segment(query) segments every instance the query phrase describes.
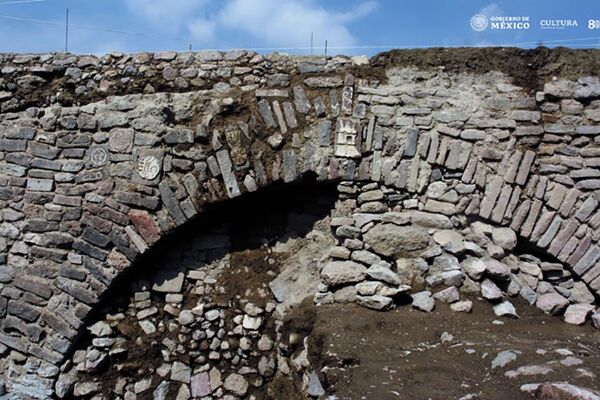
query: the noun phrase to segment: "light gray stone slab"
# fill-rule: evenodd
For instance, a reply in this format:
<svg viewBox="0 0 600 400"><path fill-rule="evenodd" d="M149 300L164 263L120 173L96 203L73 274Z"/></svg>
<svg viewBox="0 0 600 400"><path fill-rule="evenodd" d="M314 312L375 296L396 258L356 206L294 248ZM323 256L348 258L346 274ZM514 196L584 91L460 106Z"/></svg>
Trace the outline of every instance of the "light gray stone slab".
<svg viewBox="0 0 600 400"><path fill-rule="evenodd" d="M220 170L222 174L228 196L231 198L239 196L241 194L239 188L236 177L232 170L232 165L231 160L229 154L227 150L221 150L216 153L216 157L219 165Z"/></svg>

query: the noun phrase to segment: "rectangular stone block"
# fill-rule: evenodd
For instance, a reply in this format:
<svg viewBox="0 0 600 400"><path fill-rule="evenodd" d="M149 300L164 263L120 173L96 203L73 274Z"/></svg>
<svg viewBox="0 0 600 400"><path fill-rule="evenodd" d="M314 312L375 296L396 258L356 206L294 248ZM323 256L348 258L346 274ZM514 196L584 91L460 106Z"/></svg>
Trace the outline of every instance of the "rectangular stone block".
<svg viewBox="0 0 600 400"><path fill-rule="evenodd" d="M408 182L409 168L410 164L410 160L402 160L399 165L398 170L398 179L396 185L399 189L403 189L406 188Z"/></svg>
<svg viewBox="0 0 600 400"><path fill-rule="evenodd" d="M600 248L594 244L590 246L580 259L577 262L573 267L573 271L579 275L579 276L583 276L600 258Z"/></svg>
<svg viewBox="0 0 600 400"><path fill-rule="evenodd" d="M303 114L307 114L310 110L311 104L302 86L296 86L293 88L294 98L294 103L296 107L297 111Z"/></svg>
<svg viewBox="0 0 600 400"><path fill-rule="evenodd" d="M589 284L590 283L600 276L600 264L598 261L594 266L587 271L582 277L583 280Z"/></svg>
<svg viewBox="0 0 600 400"><path fill-rule="evenodd" d="M539 177L535 192L535 197L541 200L544 196L547 188L548 181L547 177Z"/></svg>
<svg viewBox="0 0 600 400"><path fill-rule="evenodd" d="M167 132L163 137L164 142L167 144L179 144L184 143L193 144L195 140L195 133L193 130L185 128L175 128L177 129L172 129Z"/></svg>
<svg viewBox="0 0 600 400"><path fill-rule="evenodd" d="M34 141L30 141L28 145L28 150L33 156L38 157L49 159L56 159L61 150L53 146L47 144Z"/></svg>
<svg viewBox="0 0 600 400"><path fill-rule="evenodd" d="M485 191L484 196L481 202L480 211L480 216L485 219L489 218L492 212L494 206L502 188L503 182L503 177L495 175L488 180Z"/></svg>
<svg viewBox="0 0 600 400"><path fill-rule="evenodd" d="M549 210L544 207L540 216L535 224L535 226L530 236L530 240L534 242L538 240L547 230L552 222L556 214L554 211Z"/></svg>
<svg viewBox="0 0 600 400"><path fill-rule="evenodd" d="M53 191L54 185L54 179L28 178L27 183L27 189L32 191L49 192Z"/></svg>
<svg viewBox="0 0 600 400"><path fill-rule="evenodd" d="M340 105L338 97L338 92L336 89L332 89L329 91L330 109L330 115L334 118L339 116L340 114Z"/></svg>
<svg viewBox="0 0 600 400"><path fill-rule="evenodd" d="M453 170L458 169L459 160L461 149L463 142L460 140L453 140L449 147L449 151L447 159L445 164L448 169Z"/></svg>
<svg viewBox="0 0 600 400"><path fill-rule="evenodd" d="M449 148L450 140L448 137L444 136L441 139L437 156L435 163L440 165L444 165L445 163L446 158L448 149Z"/></svg>
<svg viewBox="0 0 600 400"><path fill-rule="evenodd" d="M76 337L77 331L58 315L46 309L42 314L41 319L45 324L53 329L57 333L62 336L66 338L71 338Z"/></svg>
<svg viewBox="0 0 600 400"><path fill-rule="evenodd" d="M86 287L84 284L74 281L60 277L55 280L55 286L59 289L70 295L76 299L88 305L94 305L98 300L96 293Z"/></svg>
<svg viewBox="0 0 600 400"><path fill-rule="evenodd" d="M426 161L431 164L435 163L437 156L440 141L439 136L439 134L435 131L431 131L430 136L430 143L428 152L427 159Z"/></svg>
<svg viewBox="0 0 600 400"><path fill-rule="evenodd" d="M582 126L577 126L575 129L575 133L579 134L580 135L596 135L600 134L600 126L596 125L580 125Z"/></svg>
<svg viewBox="0 0 600 400"><path fill-rule="evenodd" d="M593 215L588 221L588 224L594 229L598 229L599 226L600 228L600 211L596 211Z"/></svg>
<svg viewBox="0 0 600 400"><path fill-rule="evenodd" d="M473 195L471 200L465 210L465 214L468 215L476 215L479 211L480 202L480 198L478 194L474 194L476 195Z"/></svg>
<svg viewBox="0 0 600 400"><path fill-rule="evenodd" d="M294 109L291 103L289 102L283 102L283 110L285 117L285 119L289 128L293 129L298 127L298 123L296 118Z"/></svg>
<svg viewBox="0 0 600 400"><path fill-rule="evenodd" d="M323 117L327 114L327 110L324 102L321 96L317 96L314 101L313 103L317 117Z"/></svg>
<svg viewBox="0 0 600 400"><path fill-rule="evenodd" d="M523 154L520 150L516 150L510 158L508 163L508 167L506 172L504 176L505 181L509 183L514 183L516 178L519 167Z"/></svg>
<svg viewBox="0 0 600 400"><path fill-rule="evenodd" d="M521 193L522 191L520 187L519 186L515 186L512 191L511 196L505 211L504 217L508 219L509 221L512 220L513 215L514 211L517 206L519 202Z"/></svg>
<svg viewBox="0 0 600 400"><path fill-rule="evenodd" d="M280 104L276 99L274 102L273 100L273 108L281 133L285 134L288 131L284 116Z"/></svg>
<svg viewBox="0 0 600 400"><path fill-rule="evenodd" d="M533 162L535 158L535 154L533 151L527 150L524 155L521 161L518 172L515 182L520 185L524 185L530 172Z"/></svg>
<svg viewBox="0 0 600 400"><path fill-rule="evenodd" d="M52 293L51 284L49 280L44 278L26 274L20 274L15 278L14 285L23 290L34 294L38 296L47 300L51 297Z"/></svg>
<svg viewBox="0 0 600 400"><path fill-rule="evenodd" d="M285 183L291 182L295 180L297 176L297 158L296 153L292 150L285 150L283 153L283 160L282 164L283 168L283 178Z"/></svg>
<svg viewBox="0 0 600 400"><path fill-rule="evenodd" d="M516 136L539 136L543 134L545 129L541 126L531 125L533 126L518 126L515 131Z"/></svg>
<svg viewBox="0 0 600 400"><path fill-rule="evenodd" d="M187 220L181 209L179 202L169 186L169 183L164 180L159 183L159 190L163 204L169 214L175 221L179 225L183 224Z"/></svg>
<svg viewBox="0 0 600 400"><path fill-rule="evenodd" d="M539 199L534 199L526 219L521 227L521 236L528 238L531 234L535 223L536 222L542 207L542 203Z"/></svg>
<svg viewBox="0 0 600 400"><path fill-rule="evenodd" d="M518 231L523 223L528 214L531 203L527 198L526 200L519 204L512 220L510 226L513 230Z"/></svg>
<svg viewBox="0 0 600 400"><path fill-rule="evenodd" d="M417 153L411 161L408 177L407 186L407 190L414 193L417 189L419 171L420 163L420 159Z"/></svg>
<svg viewBox="0 0 600 400"><path fill-rule="evenodd" d="M339 87L343 85L343 81L341 77L337 76L331 76L327 77L319 76L311 77L304 80L304 83L308 86L314 88L328 88Z"/></svg>
<svg viewBox="0 0 600 400"><path fill-rule="evenodd" d="M9 152L16 152L25 151L27 142L25 140L13 139L0 139L0 151Z"/></svg>
<svg viewBox="0 0 600 400"><path fill-rule="evenodd" d="M557 257L560 261L565 262L567 262L568 259L577 247L579 244L579 239L573 236L567 242L563 248L562 248Z"/></svg>
<svg viewBox="0 0 600 400"><path fill-rule="evenodd" d="M544 232L540 238L537 243L539 247L544 248L548 247L552 240L557 235L560 228L563 222L563 220L556 214L548 228L545 232Z"/></svg>
<svg viewBox="0 0 600 400"><path fill-rule="evenodd" d="M546 205L556 210L560 207L563 201L567 191L566 187L562 185L557 183L553 183L550 189L547 193L547 198Z"/></svg>
<svg viewBox="0 0 600 400"><path fill-rule="evenodd" d="M568 191L559 209L559 213L564 217L568 217L571 213L571 212L581 193L578 189L574 188L568 189Z"/></svg>
<svg viewBox="0 0 600 400"><path fill-rule="evenodd" d="M512 193L512 189L511 185L505 184L502 188L501 192L496 203L492 212L491 217L492 221L499 223L501 223L503 218L510 199Z"/></svg>
<svg viewBox="0 0 600 400"><path fill-rule="evenodd" d="M404 156L409 158L414 156L416 152L417 148L417 143L419 136L419 129L415 128L412 128L408 130L404 151Z"/></svg>
<svg viewBox="0 0 600 400"><path fill-rule="evenodd" d="M229 154L227 150L221 150L216 153L217 159L223 178L228 196L231 198L241 195L235 174L233 173L231 160Z"/></svg>
<svg viewBox="0 0 600 400"><path fill-rule="evenodd" d="M417 146L417 150L419 153L421 159L424 160L427 158L430 141L430 134L429 132L425 132L421 134L420 133Z"/></svg>
<svg viewBox="0 0 600 400"><path fill-rule="evenodd" d="M255 93L256 97L288 97L290 92L286 89L257 89Z"/></svg>
<svg viewBox="0 0 600 400"><path fill-rule="evenodd" d="M38 358L46 361L52 364L57 364L63 359L63 355L55 351L45 348L38 346L30 346L29 351L30 354Z"/></svg>
<svg viewBox="0 0 600 400"><path fill-rule="evenodd" d="M579 223L575 220L569 218L563 226L549 246L548 251L551 255L557 256L562 249L571 238L572 238L579 226Z"/></svg>
<svg viewBox="0 0 600 400"><path fill-rule="evenodd" d="M277 125L273 116L272 110L270 105L268 101L264 99L261 100L257 102L257 103L259 111L263 119L263 120L268 128L277 128Z"/></svg>
<svg viewBox="0 0 600 400"><path fill-rule="evenodd" d="M29 345L29 342L23 338L19 338L12 336L0 333L0 343L1 343L8 347L16 350L22 353L27 353Z"/></svg>
<svg viewBox="0 0 600 400"><path fill-rule="evenodd" d="M59 194L55 194L53 199L53 203L60 205L72 207L80 207L82 203L82 198L77 196L67 196Z"/></svg>
<svg viewBox="0 0 600 400"><path fill-rule="evenodd" d="M476 170L477 164L478 163L476 158L471 158L468 162L466 167L461 178L461 182L468 184L472 183L474 175Z"/></svg>
<svg viewBox="0 0 600 400"><path fill-rule="evenodd" d="M598 201L592 196L589 196L579 207L579 208L575 214L575 218L582 222L586 222L590 216L596 209L598 205Z"/></svg>
<svg viewBox="0 0 600 400"><path fill-rule="evenodd" d="M600 179L588 179L577 182L576 187L583 190L596 190L600 189Z"/></svg>
<svg viewBox="0 0 600 400"><path fill-rule="evenodd" d="M572 266L576 264L586 251L588 250L592 243L592 234L588 234L582 238L573 252L566 261L568 265Z"/></svg>
<svg viewBox="0 0 600 400"><path fill-rule="evenodd" d="M541 113L539 111L521 110L515 110L511 112L511 118L517 121L525 121L535 122L539 121L541 117Z"/></svg>

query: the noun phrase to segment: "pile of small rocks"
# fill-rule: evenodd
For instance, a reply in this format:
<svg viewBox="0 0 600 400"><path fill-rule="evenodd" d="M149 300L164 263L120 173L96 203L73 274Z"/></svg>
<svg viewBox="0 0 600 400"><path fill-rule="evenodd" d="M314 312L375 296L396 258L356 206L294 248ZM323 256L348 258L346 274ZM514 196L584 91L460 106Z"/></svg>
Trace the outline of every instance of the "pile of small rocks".
<svg viewBox="0 0 600 400"><path fill-rule="evenodd" d="M183 277L177 277L160 283L138 282L132 301L124 311L110 315L88 327L92 342L85 349L77 350L58 380L56 387L58 396L64 398L71 393L77 398L108 398L107 389L120 398L131 399L151 391L154 399L185 399L208 396L238 398L246 395L250 387L260 387L264 381L274 375L277 363L274 346L275 331L265 327L265 321L271 318L276 305L269 301L264 308L249 302L233 307L200 301L188 305L189 298L199 291L214 287L217 280L203 273L190 273L185 282L185 289L180 292L184 283ZM119 374L112 387L94 379L95 374L100 376L110 368ZM126 371L136 368L139 375L129 378ZM142 354L139 347L145 347L155 358Z"/></svg>

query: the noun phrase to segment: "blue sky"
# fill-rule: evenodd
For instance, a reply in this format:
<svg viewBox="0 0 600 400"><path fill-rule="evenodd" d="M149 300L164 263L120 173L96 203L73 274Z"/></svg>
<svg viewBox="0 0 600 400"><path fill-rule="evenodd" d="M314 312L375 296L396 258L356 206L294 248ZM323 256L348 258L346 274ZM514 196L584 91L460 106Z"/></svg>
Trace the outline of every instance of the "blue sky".
<svg viewBox="0 0 600 400"><path fill-rule="evenodd" d="M47 52L64 50L65 9L69 8L71 26L69 48L70 52L102 54L113 51L132 52L167 50L185 51L191 44L193 49L257 48L262 53L276 51L297 54L309 54L311 31L314 35L315 53L322 54L324 42L328 40L329 54L372 54L396 47L514 45L533 47L540 42L548 46L587 47L600 47L600 29L588 29L588 19L600 20L600 0L503 0L489 1L467 0L182 0L0 0L0 52ZM482 14L489 18L500 16L526 16L530 18L530 28L526 30L485 30L479 33L471 28L470 21L474 14ZM541 19L576 19L579 26L562 29L543 30L539 25Z"/></svg>

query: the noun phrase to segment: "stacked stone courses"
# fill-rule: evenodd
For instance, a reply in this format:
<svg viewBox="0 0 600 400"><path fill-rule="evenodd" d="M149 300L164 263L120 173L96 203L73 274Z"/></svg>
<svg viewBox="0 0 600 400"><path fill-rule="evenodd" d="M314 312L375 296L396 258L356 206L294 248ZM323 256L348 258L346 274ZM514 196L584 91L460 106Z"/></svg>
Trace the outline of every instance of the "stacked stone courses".
<svg viewBox="0 0 600 400"><path fill-rule="evenodd" d="M452 228L473 220L514 231L520 240L566 268L598 298L600 291L600 211L596 193L600 188L600 77L552 78L536 91L517 86L510 76L496 70L483 73L447 72L442 66L428 69L405 65L372 66L365 57L309 57L265 56L237 49L229 52L112 54L101 57L58 54L36 55L0 54L0 320L0 366L11 391L50 397L61 368L90 315L113 282L156 243L203 212L208 204L224 201L281 181L292 182L309 173L321 181L343 181L339 194L357 199L360 212L372 214L403 210L444 215ZM378 210L377 198L367 199L383 186L392 204ZM446 182L445 195L429 196L434 182Z"/></svg>

